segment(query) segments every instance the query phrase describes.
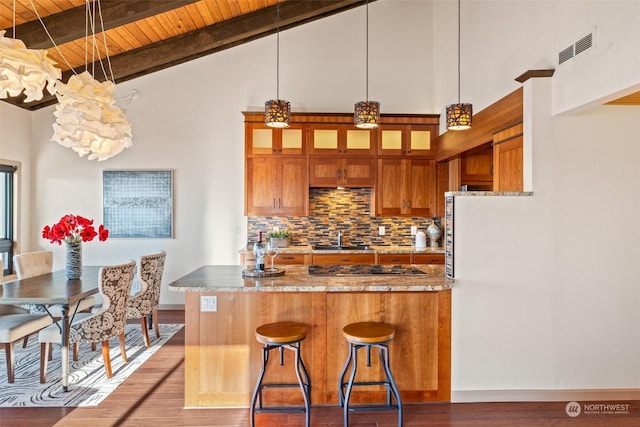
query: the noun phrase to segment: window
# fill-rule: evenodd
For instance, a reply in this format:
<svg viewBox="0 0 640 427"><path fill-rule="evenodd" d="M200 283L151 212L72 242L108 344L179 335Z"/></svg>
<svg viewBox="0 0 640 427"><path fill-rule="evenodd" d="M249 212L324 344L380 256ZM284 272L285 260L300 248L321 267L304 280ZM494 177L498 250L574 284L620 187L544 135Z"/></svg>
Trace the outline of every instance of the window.
<svg viewBox="0 0 640 427"><path fill-rule="evenodd" d="M4 267L3 275L11 274L13 269L12 261L13 255L14 205L15 201L14 186L14 175L17 168L14 166L4 164L0 164L0 257L3 261Z"/></svg>

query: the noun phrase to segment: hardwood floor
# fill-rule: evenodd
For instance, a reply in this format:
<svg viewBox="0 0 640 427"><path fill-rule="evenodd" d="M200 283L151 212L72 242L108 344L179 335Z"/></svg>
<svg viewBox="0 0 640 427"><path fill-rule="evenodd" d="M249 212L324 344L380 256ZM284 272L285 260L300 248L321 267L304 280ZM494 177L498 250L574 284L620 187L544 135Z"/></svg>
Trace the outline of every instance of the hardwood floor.
<svg viewBox="0 0 640 427"><path fill-rule="evenodd" d="M0 408L0 426L20 427L57 426L195 426L240 427L248 426L248 409L183 409L184 356L184 330L178 333L143 365L98 407L78 408ZM405 405L404 427L427 426L493 427L566 426L640 426L640 401L615 402L630 404L629 415L598 415L582 414L575 418L570 418L565 411L566 402L486 403L462 404L417 404ZM391 427L398 425L396 412L351 413L350 425L354 427ZM311 423L313 427L342 426L342 410L335 406L312 407ZM257 425L263 427L291 427L304 425L303 414L257 414ZM161 311L159 321L165 323L179 323L184 321L184 311Z"/></svg>

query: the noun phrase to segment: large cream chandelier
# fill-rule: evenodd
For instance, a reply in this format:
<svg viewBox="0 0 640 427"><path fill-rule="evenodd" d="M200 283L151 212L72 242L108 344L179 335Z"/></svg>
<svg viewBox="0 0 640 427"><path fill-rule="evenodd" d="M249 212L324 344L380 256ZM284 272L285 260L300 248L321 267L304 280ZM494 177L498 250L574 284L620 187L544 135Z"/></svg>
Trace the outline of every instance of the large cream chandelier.
<svg viewBox="0 0 640 427"><path fill-rule="evenodd" d="M71 76L66 84L59 82L56 97L58 101L54 114L57 120L53 125L54 132L51 140L78 153L80 157L88 155L88 159L102 161L121 153L124 149L132 146L131 125L126 118L122 109L116 106L116 89L113 78L104 29L102 28L103 41L106 54L106 58L111 76L110 81L100 59L105 77L105 81L101 83L95 79L95 75L87 71ZM87 34L87 40L91 35L92 60L94 53L98 51L96 37L96 14L102 20L100 0L97 0L90 4L87 2L87 17L91 30L91 34Z"/></svg>
<svg viewBox="0 0 640 427"><path fill-rule="evenodd" d="M122 110L115 105L115 84L109 80L101 83L94 79L89 72L85 71L81 74L73 75L66 84L59 83L56 95L58 102L54 114L57 120L53 125L54 132L52 140L78 153L81 157L87 155L89 160L103 161L118 154L132 145L131 125L127 120Z"/></svg>
<svg viewBox="0 0 640 427"><path fill-rule="evenodd" d="M5 37L6 30L1 30L0 35L0 99L19 96L23 92L26 96L24 102L36 101L42 99L45 87L53 95L56 91L56 83L61 77L61 70L55 66L55 62L49 57L46 50L27 49L24 43L18 39Z"/></svg>

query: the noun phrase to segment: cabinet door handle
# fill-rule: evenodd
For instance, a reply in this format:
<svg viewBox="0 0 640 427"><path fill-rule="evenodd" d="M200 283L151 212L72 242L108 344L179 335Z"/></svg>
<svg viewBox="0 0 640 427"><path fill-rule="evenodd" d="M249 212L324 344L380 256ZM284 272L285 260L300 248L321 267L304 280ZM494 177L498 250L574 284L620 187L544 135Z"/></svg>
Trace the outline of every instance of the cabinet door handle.
<svg viewBox="0 0 640 427"><path fill-rule="evenodd" d="M282 205L281 198L278 198L278 208L281 209L282 207Z"/></svg>
<svg viewBox="0 0 640 427"><path fill-rule="evenodd" d="M347 169L342 170L344 171L344 179L347 180Z"/></svg>
<svg viewBox="0 0 640 427"><path fill-rule="evenodd" d="M276 200L277 199L273 198L273 208L271 209L275 210L276 208Z"/></svg>
<svg viewBox="0 0 640 427"><path fill-rule="evenodd" d="M341 169L337 169L337 176L338 180L341 180Z"/></svg>

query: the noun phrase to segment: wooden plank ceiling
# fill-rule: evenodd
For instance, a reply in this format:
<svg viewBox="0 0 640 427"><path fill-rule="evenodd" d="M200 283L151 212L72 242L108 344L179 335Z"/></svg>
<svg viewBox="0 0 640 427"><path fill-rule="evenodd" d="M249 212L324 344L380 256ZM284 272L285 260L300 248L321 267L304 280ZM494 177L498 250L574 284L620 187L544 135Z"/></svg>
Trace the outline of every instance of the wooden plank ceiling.
<svg viewBox="0 0 640 427"><path fill-rule="evenodd" d="M91 30L87 31L87 16L93 15L85 0L0 0L0 29L8 30L4 37L14 37L21 40L31 49L47 49L50 56L63 71L63 83L75 72L96 70L93 77L101 81L105 80L100 59L111 80L107 59L107 52L115 82L121 82L245 43L275 33L277 26L276 10L280 2L280 30L290 28L363 5L367 0L107 0L101 0L95 9L96 35L94 44ZM35 110L57 102L45 89L45 97L40 101L23 103L24 95L4 100L27 110Z"/></svg>

